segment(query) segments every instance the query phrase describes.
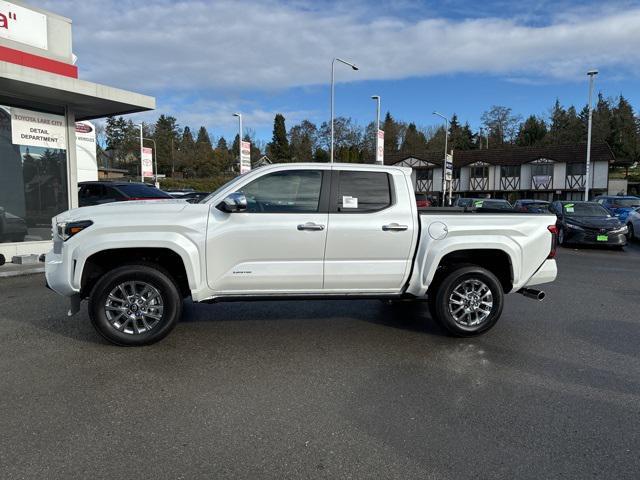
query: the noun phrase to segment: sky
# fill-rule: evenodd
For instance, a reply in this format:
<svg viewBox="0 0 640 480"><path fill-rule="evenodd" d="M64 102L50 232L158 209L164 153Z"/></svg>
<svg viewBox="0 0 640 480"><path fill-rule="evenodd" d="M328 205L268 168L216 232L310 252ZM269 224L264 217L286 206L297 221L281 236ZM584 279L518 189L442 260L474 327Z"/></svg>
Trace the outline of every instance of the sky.
<svg viewBox="0 0 640 480"><path fill-rule="evenodd" d="M343 1L171 0L29 0L32 4L73 19L73 47L82 79L152 95L157 99L157 111L131 116L134 121L154 122L160 113L174 115L181 125L195 130L204 124L214 138L234 136L238 131L234 111L243 113L244 126L265 142L271 139L274 114L283 113L288 128L306 118L318 124L330 118L330 83L332 58L341 57L358 65L358 72L336 63L335 116L349 116L363 126L375 119L375 103L370 96L381 95L383 113L389 110L395 118L422 126L437 125L442 121L431 114L435 110L470 123L473 129L479 128L482 112L497 104L511 107L515 114L546 116L557 97L564 105L586 106L588 93L587 71L597 67L596 90L607 96L623 95L640 111L640 1L498 0L384 1L363 0Z"/></svg>

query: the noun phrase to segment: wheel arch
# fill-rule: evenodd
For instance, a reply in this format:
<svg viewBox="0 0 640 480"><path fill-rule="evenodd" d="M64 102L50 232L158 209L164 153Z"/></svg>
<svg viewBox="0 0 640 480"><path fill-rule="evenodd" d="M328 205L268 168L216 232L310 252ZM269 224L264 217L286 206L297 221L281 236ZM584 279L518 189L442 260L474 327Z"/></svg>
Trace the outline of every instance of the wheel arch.
<svg viewBox="0 0 640 480"><path fill-rule="evenodd" d="M158 267L162 271L169 274L176 284L183 297L189 296L191 292L191 280L183 257L173 249L165 247L129 247L127 248L111 248L99 250L86 257L81 265L76 268L75 276L79 279L80 295L84 298L88 297L95 283L107 272L116 267L128 264L139 264Z"/></svg>

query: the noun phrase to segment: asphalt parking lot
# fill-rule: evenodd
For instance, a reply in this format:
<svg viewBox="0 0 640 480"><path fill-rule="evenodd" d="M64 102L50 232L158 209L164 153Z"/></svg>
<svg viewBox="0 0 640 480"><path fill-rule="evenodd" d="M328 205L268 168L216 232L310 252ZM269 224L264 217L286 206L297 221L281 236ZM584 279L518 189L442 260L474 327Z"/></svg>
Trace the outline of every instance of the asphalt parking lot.
<svg viewBox="0 0 640 480"><path fill-rule="evenodd" d="M618 251L561 249L559 281L546 287L547 299L540 304L516 294L508 297L502 320L485 336L469 340L449 338L433 325L424 309L390 307L377 301L275 302L185 305L185 319L164 342L146 348L121 348L108 345L93 331L84 308L75 318L65 318L66 302L44 288L42 274L0 280L0 477L9 479L60 478L408 478L432 479L501 478L594 478L637 479L640 471L640 245Z"/></svg>

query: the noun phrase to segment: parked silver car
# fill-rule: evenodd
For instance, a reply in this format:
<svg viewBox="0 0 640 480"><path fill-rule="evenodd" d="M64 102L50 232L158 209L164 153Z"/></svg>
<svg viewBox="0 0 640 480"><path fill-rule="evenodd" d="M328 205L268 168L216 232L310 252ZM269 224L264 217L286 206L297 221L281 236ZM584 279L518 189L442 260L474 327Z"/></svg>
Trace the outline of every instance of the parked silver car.
<svg viewBox="0 0 640 480"><path fill-rule="evenodd" d="M640 207L638 207L627 216L627 223L626 223L628 230L627 237L629 241L635 239L640 239Z"/></svg>

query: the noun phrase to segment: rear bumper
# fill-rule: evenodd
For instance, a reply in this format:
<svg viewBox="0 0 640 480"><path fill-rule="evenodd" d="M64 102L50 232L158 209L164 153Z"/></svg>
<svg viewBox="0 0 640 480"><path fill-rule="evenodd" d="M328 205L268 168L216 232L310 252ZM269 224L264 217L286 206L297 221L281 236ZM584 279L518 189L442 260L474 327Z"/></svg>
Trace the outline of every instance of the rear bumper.
<svg viewBox="0 0 640 480"><path fill-rule="evenodd" d="M527 282L524 286L528 287L541 284L553 282L557 276L557 265L555 259L547 259L538 270Z"/></svg>

